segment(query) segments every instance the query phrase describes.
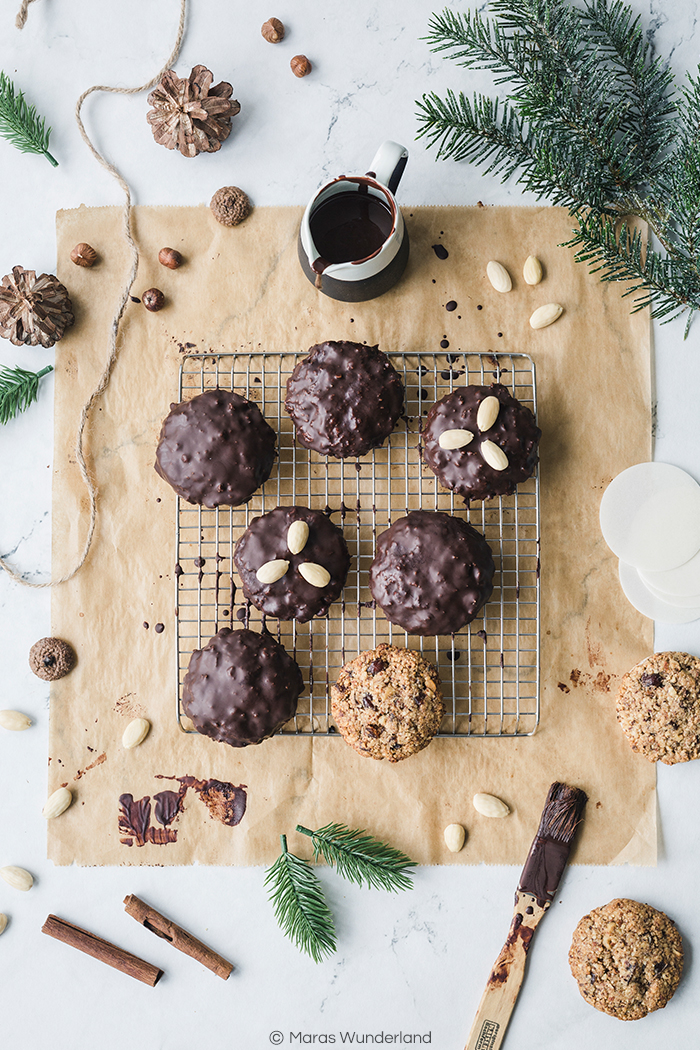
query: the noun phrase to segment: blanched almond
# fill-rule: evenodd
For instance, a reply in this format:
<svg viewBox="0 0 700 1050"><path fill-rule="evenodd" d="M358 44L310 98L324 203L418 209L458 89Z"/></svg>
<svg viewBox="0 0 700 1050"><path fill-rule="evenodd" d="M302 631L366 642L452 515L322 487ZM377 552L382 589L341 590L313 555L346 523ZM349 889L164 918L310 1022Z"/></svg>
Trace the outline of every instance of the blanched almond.
<svg viewBox="0 0 700 1050"><path fill-rule="evenodd" d="M500 401L495 395L489 395L480 403L477 414L477 425L480 431L484 432L490 429L496 421L500 410Z"/></svg>
<svg viewBox="0 0 700 1050"><path fill-rule="evenodd" d="M296 555L300 553L304 548L308 540L309 532L309 527L306 521L298 519L292 522L288 529L287 536L287 546L291 554Z"/></svg>
<svg viewBox="0 0 700 1050"><path fill-rule="evenodd" d="M320 589L326 587L330 581L330 574L327 569L320 565L312 562L303 562L298 566L300 574L311 585Z"/></svg>
<svg viewBox="0 0 700 1050"><path fill-rule="evenodd" d="M487 276L490 282L496 291L504 293L510 291L512 287L512 281L510 275L506 269L501 263L494 261L490 261L487 265Z"/></svg>
<svg viewBox="0 0 700 1050"><path fill-rule="evenodd" d="M49 797L42 810L42 815L47 819L52 819L62 814L71 804L73 800L71 791L66 787L61 787L52 793Z"/></svg>
<svg viewBox="0 0 700 1050"><path fill-rule="evenodd" d="M540 307L535 310L530 318L530 326L534 329L540 329L548 326L555 322L561 315L563 311L563 307L559 304L555 303L549 303Z"/></svg>
<svg viewBox="0 0 700 1050"><path fill-rule="evenodd" d="M125 749L131 749L137 747L144 741L150 730L151 724L146 718L138 718L132 720L125 729L122 738L122 744Z"/></svg>
<svg viewBox="0 0 700 1050"><path fill-rule="evenodd" d="M452 852L459 852L463 847L466 837L466 833L465 828L460 824L454 823L447 826L444 831L444 839L448 849Z"/></svg>
<svg viewBox="0 0 700 1050"><path fill-rule="evenodd" d="M466 446L473 440L474 434L464 429L454 428L456 429L446 430L441 433L438 439L438 443L440 447L446 450L455 450Z"/></svg>
<svg viewBox="0 0 700 1050"><path fill-rule="evenodd" d="M10 886L15 889L22 891L26 891L30 890L33 884L33 877L27 870L14 866L7 866L0 869L0 877Z"/></svg>
<svg viewBox="0 0 700 1050"><path fill-rule="evenodd" d="M21 712L13 710L0 710L0 727L13 731L22 731L27 729L32 724L30 719Z"/></svg>
<svg viewBox="0 0 700 1050"><path fill-rule="evenodd" d="M543 271L541 263L537 257L531 255L526 260L523 269L523 276L526 283L532 286L539 284L543 276Z"/></svg>
<svg viewBox="0 0 700 1050"><path fill-rule="evenodd" d="M256 574L258 581L263 584L271 584L276 582L284 576L288 570L289 564L288 560L276 559L263 564L257 571Z"/></svg>
<svg viewBox="0 0 700 1050"><path fill-rule="evenodd" d="M0 935L4 932L8 922L8 918L6 914L0 912Z"/></svg>
<svg viewBox="0 0 700 1050"><path fill-rule="evenodd" d="M476 793L473 798L473 803L474 807L481 815L492 818L502 818L508 815L510 811L508 806L500 799L495 796L485 793Z"/></svg>
<svg viewBox="0 0 700 1050"><path fill-rule="evenodd" d="M502 471L508 467L508 460L506 455L500 447L493 442L486 440L481 443L480 450L485 462L495 470Z"/></svg>

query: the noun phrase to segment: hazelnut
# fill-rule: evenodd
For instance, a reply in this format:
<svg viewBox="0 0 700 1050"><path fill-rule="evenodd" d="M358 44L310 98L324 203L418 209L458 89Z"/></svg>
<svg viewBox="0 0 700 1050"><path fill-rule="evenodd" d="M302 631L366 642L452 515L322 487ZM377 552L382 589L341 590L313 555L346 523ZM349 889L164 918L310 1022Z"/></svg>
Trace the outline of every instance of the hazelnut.
<svg viewBox="0 0 700 1050"><path fill-rule="evenodd" d="M232 227L241 223L248 215L251 209L250 201L246 194L239 188L234 186L229 186L218 189L210 201L210 207L215 218L223 225Z"/></svg>
<svg viewBox="0 0 700 1050"><path fill-rule="evenodd" d="M92 267L97 260L97 253L88 243L82 242L74 247L70 254L70 257L74 264L84 267Z"/></svg>
<svg viewBox="0 0 700 1050"><path fill-rule="evenodd" d="M278 19L273 17L267 20L261 27L261 33L265 40L271 43L275 43L279 42L284 38L285 32L285 28L282 22Z"/></svg>
<svg viewBox="0 0 700 1050"><path fill-rule="evenodd" d="M161 265L171 269L176 269L183 264L183 256L176 250L170 247L166 247L160 250L158 258Z"/></svg>
<svg viewBox="0 0 700 1050"><path fill-rule="evenodd" d="M143 305L150 311L155 312L163 308L165 301L164 293L156 288L152 288L145 291L142 296Z"/></svg>
<svg viewBox="0 0 700 1050"><path fill-rule="evenodd" d="M294 75L300 78L309 74L312 69L312 65L306 56L302 55L296 55L291 60L290 65Z"/></svg>

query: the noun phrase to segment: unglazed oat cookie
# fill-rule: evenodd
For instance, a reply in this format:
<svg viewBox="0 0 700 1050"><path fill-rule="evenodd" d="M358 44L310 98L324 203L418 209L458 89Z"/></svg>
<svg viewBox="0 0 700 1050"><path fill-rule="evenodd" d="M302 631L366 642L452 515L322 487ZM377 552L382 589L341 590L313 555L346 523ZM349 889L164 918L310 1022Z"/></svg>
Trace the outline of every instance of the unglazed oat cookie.
<svg viewBox="0 0 700 1050"><path fill-rule="evenodd" d="M634 751L644 754L649 760L672 764L683 762L700 757L700 660L686 653L662 652L649 657L631 669L622 679L617 700L617 718Z"/></svg>
<svg viewBox="0 0 700 1050"><path fill-rule="evenodd" d="M428 745L439 728L445 709L436 668L418 653L381 643L376 649L364 652L343 667L336 683L331 690L331 710L336 724L347 743L363 756L397 762L421 750Z"/></svg>
<svg viewBox="0 0 700 1050"><path fill-rule="evenodd" d="M583 998L597 1009L622 1020L635 1020L665 1006L674 993L680 980L683 963L682 939L673 922L663 913L646 904L627 899L617 899L602 907L595 909L581 919L575 930L569 954L570 967Z"/></svg>

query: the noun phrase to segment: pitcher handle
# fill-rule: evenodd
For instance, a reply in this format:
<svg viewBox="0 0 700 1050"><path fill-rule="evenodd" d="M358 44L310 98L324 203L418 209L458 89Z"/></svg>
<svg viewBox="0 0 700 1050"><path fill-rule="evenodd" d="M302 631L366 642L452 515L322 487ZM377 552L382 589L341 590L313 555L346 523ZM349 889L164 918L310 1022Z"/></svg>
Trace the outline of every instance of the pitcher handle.
<svg viewBox="0 0 700 1050"><path fill-rule="evenodd" d="M408 159L408 150L403 146L391 140L387 140L381 144L374 157L371 164L371 169L368 174L373 174L377 181L386 186L393 195L396 191Z"/></svg>

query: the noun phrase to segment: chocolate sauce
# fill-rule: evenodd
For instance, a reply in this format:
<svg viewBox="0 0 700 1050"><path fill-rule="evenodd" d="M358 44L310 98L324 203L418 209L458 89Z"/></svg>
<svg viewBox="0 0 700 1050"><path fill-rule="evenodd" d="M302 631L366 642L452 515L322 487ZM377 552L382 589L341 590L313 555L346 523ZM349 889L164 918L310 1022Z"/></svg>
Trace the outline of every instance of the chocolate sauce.
<svg viewBox="0 0 700 1050"><path fill-rule="evenodd" d="M457 301L451 300L446 303L445 309L449 312L453 312L457 307Z"/></svg>
<svg viewBox="0 0 700 1050"><path fill-rule="evenodd" d="M320 257L313 265L313 269L318 273L321 265L325 268L329 264L363 260L377 253L392 232L393 224L392 211L382 197L355 191L349 191L336 194L321 202L310 217L310 232Z"/></svg>
<svg viewBox="0 0 700 1050"><path fill-rule="evenodd" d="M571 842L563 842L537 836L533 842L520 878L519 890L535 897L540 907L553 900L569 856Z"/></svg>

